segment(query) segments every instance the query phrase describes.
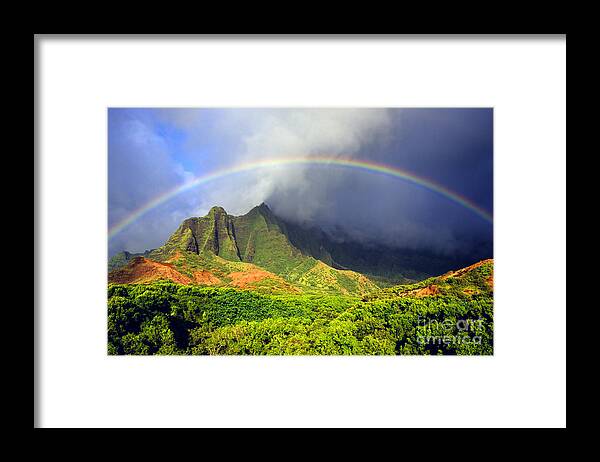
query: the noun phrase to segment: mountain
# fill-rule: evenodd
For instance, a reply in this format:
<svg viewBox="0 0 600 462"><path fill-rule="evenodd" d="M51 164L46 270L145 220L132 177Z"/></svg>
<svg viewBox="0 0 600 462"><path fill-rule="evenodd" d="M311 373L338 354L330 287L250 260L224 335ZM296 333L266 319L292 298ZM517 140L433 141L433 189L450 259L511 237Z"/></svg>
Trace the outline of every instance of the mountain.
<svg viewBox="0 0 600 462"><path fill-rule="evenodd" d="M186 219L169 239L160 251L167 252L176 250L191 252L195 254L199 254L209 252L228 260L241 260L239 251L235 237L235 233L231 218L222 207L213 207L205 217L192 218Z"/></svg>
<svg viewBox="0 0 600 462"><path fill-rule="evenodd" d="M463 268L452 270L440 276L432 277L414 284L393 286L375 291L365 296L362 300L367 301L403 298L419 298L433 296L445 296L459 298L470 298L474 296L493 296L493 259L486 259Z"/></svg>
<svg viewBox="0 0 600 462"><path fill-rule="evenodd" d="M419 281L448 271L453 268L464 267L475 261L491 257L492 253L491 245L482 244L468 255L448 256L421 249L399 248L393 247L377 242L361 243L349 236L340 228L326 232L315 226L304 226L278 219L284 223L286 235L292 244L306 254L314 257L337 269L347 269L362 273L381 284L391 285Z"/></svg>
<svg viewBox="0 0 600 462"><path fill-rule="evenodd" d="M188 284L238 287L271 292L323 292L362 295L372 292L378 288L401 283L413 283L458 267L464 267L473 260L465 261L404 249L394 249L374 244L366 245L349 240L342 232L328 233L316 226L302 226L279 217L264 202L241 217L230 215L221 207L212 207L206 216L187 218L161 247L138 254L120 252L109 261L109 282L136 283L165 279Z"/></svg>
<svg viewBox="0 0 600 462"><path fill-rule="evenodd" d="M327 292L345 294L364 294L377 288L376 284L368 278L354 271L336 268L323 261L316 258L292 244L288 225L280 219L263 203L242 216L231 216L221 207L213 207L206 216L185 219L163 246L143 254L119 253L109 261L109 282L120 283L140 283L163 279L189 284L228 286L273 292Z"/></svg>
<svg viewBox="0 0 600 462"><path fill-rule="evenodd" d="M346 241L345 236L289 222L274 214L265 203L240 216L229 215L222 207L214 207L203 217L185 219L161 247L141 253L120 252L110 260L108 278L108 353L112 355L348 355L493 355L493 260L485 259L467 266L450 266L453 261L437 256ZM444 269L433 277L427 273L436 269Z"/></svg>

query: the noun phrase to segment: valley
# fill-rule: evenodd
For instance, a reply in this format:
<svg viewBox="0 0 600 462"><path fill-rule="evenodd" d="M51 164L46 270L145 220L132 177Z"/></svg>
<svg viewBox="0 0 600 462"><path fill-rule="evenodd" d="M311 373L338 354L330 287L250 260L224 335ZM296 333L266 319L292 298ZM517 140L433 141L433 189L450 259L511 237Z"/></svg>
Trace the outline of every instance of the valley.
<svg viewBox="0 0 600 462"><path fill-rule="evenodd" d="M418 355L488 355L493 353L493 259L484 259L462 267L449 267L453 262L437 259L429 268L446 270L437 275L426 274L405 263L404 273L393 271L401 256L389 255L394 264L377 268L368 265L370 260L355 244L345 254L341 245L333 243L319 230L307 230L278 218L264 203L241 216L231 216L222 207L213 207L206 216L186 219L161 247L138 254L122 252L113 256L108 265L108 353L115 355ZM374 274L357 272L351 268L369 267ZM362 252L363 258L352 259Z"/></svg>

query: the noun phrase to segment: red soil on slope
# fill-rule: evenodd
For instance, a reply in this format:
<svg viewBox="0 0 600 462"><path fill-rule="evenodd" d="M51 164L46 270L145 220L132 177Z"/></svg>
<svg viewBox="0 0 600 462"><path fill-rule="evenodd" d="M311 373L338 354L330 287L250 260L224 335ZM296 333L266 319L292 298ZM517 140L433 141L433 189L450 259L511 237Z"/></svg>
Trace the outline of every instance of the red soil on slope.
<svg viewBox="0 0 600 462"><path fill-rule="evenodd" d="M233 272L228 275L232 280L230 285L237 287L244 288L251 284L258 282L265 279L274 279L279 281L283 283L283 284L287 284L283 279L276 275L267 271L258 268L254 268L247 271L239 272Z"/></svg>
<svg viewBox="0 0 600 462"><path fill-rule="evenodd" d="M418 290L411 294L417 297L422 297L436 295L440 293L439 287L434 284L431 285L426 287Z"/></svg>
<svg viewBox="0 0 600 462"><path fill-rule="evenodd" d="M457 277L462 275L487 263L493 263L493 259L485 259L464 268L454 271L450 271L447 273L441 276L441 279L446 279L450 277Z"/></svg>
<svg viewBox="0 0 600 462"><path fill-rule="evenodd" d="M150 282L161 279L167 279L180 284L189 284L193 282L189 277L176 270L172 264L166 263L162 263L147 259L143 257L136 257L125 267L114 270L109 273L109 282L116 283L143 283Z"/></svg>
<svg viewBox="0 0 600 462"><path fill-rule="evenodd" d="M220 279L210 272L205 270L204 270L194 272L194 280L197 284L208 285L215 285L221 283Z"/></svg>
<svg viewBox="0 0 600 462"><path fill-rule="evenodd" d="M223 281L208 270L198 270L193 273L193 279L177 270L173 264L166 262L159 262L142 257L135 257L127 266L114 270L109 273L108 279L110 283L148 283L159 280L169 280L180 284L219 285ZM246 271L233 272L228 275L232 280L228 285L240 288L250 287L254 283L267 279L275 280L285 286L290 286L280 277L267 271L256 268L252 268Z"/></svg>

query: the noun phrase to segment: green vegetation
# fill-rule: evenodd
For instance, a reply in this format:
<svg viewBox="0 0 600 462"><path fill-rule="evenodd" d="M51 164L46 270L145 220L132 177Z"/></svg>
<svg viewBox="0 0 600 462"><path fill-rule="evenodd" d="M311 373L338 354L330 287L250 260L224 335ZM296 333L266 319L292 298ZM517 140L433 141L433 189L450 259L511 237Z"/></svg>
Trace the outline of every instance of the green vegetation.
<svg viewBox="0 0 600 462"><path fill-rule="evenodd" d="M336 295L271 295L229 288L209 288L163 282L148 284L110 284L108 288L108 354L143 355L219 355L432 355L437 354L488 355L493 353L493 294L489 279L492 274L492 262L457 275L445 278L434 278L415 284L383 289L362 298ZM435 286L434 296L420 296L417 291L430 289Z"/></svg>
<svg viewBox="0 0 600 462"><path fill-rule="evenodd" d="M323 233L287 223L274 215L264 203L240 217L230 216L222 207L213 207L205 217L190 218L184 221L163 246L141 254L119 253L109 263L108 310L108 353L116 355L444 355L488 355L493 353L493 261L486 260L463 269L413 283L425 277L423 272L405 270L405 265L418 269L423 257L409 254L395 257L376 250L371 254L358 248L347 250L328 242ZM345 268L346 261L352 262L374 278ZM425 266L435 267L440 264L431 258Z"/></svg>
<svg viewBox="0 0 600 462"><path fill-rule="evenodd" d="M170 264L180 273L195 281L195 272L208 271L219 280L204 281L200 279L197 284L221 287L227 286L255 290L265 293L324 293L361 296L376 290L378 286L370 279L353 271L337 269L301 251L290 242L288 235L290 226L275 216L266 205L262 204L254 208L245 215L237 217L228 215L222 207L213 207L206 216L186 219L163 246L143 254L118 253L109 261L109 281L111 278L110 271L126 266L134 256L141 255L151 260ZM239 272L247 273L247 278L240 277ZM115 280L111 282L139 282L133 281ZM261 269L263 274L257 274Z"/></svg>

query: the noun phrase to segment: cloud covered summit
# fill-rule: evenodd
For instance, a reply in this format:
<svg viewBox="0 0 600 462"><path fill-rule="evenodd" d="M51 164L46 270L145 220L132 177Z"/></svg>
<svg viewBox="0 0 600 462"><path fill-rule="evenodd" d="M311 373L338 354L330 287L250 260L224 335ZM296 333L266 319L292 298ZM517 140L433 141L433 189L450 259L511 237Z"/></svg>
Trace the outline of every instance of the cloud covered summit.
<svg viewBox="0 0 600 462"><path fill-rule="evenodd" d="M444 186L492 213L493 201L493 142L491 109L109 109L109 226L113 226L156 197L198 177L238 165L269 159L328 157L372 162L406 170ZM290 221L322 227L337 239L357 240L366 244L380 244L446 254L467 254L480 245L492 245L492 226L464 207L412 183L362 170L306 164L282 165L266 169L257 169L214 179L175 197L145 214L112 238L109 243L110 255L121 250L140 251L161 245L185 217L204 215L214 205L222 206L231 214L240 215L265 201L275 213Z"/></svg>

